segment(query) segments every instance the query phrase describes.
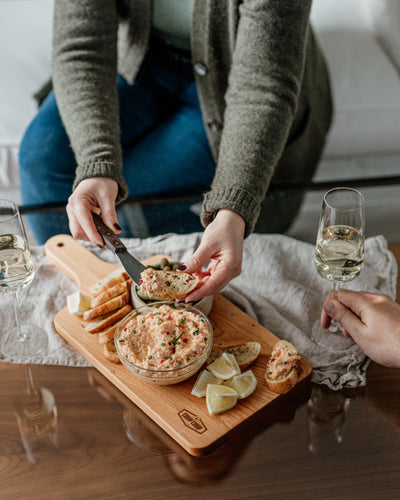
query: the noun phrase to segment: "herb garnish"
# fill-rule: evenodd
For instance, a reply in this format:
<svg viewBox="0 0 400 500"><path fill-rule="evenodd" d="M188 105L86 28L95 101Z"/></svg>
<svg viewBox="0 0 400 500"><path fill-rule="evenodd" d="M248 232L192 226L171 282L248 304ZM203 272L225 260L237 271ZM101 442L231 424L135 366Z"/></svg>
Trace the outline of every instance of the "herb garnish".
<svg viewBox="0 0 400 500"><path fill-rule="evenodd" d="M178 337L173 339L172 342L175 345L177 345L178 341L180 340L182 336L185 332L183 331Z"/></svg>

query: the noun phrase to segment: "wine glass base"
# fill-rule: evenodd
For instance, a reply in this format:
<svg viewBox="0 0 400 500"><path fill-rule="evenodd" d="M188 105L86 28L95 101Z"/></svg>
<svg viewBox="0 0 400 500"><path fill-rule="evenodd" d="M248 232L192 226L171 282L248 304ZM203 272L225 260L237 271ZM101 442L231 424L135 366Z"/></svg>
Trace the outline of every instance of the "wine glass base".
<svg viewBox="0 0 400 500"><path fill-rule="evenodd" d="M331 324L328 329L329 332L332 333L338 333L340 332L340 328L339 327L335 322L331 322Z"/></svg>
<svg viewBox="0 0 400 500"><path fill-rule="evenodd" d="M311 339L314 343L327 350L334 352L345 351L355 345L355 343L352 338L345 337L339 328L334 333L329 330L322 330L318 333L313 332Z"/></svg>
<svg viewBox="0 0 400 500"><path fill-rule="evenodd" d="M7 359L15 361L22 361L26 359L34 358L42 355L46 353L48 346L48 336L46 332L37 326L29 324L24 324L18 329L12 329L2 341L1 354Z"/></svg>

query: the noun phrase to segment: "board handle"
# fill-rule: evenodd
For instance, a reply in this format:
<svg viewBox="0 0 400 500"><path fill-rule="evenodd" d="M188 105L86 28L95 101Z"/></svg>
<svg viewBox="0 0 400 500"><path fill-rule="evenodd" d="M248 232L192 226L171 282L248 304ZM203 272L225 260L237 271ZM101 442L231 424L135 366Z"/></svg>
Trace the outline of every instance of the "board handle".
<svg viewBox="0 0 400 500"><path fill-rule="evenodd" d="M80 290L88 293L88 289L101 278L111 272L117 266L106 262L99 258L71 236L66 234L60 234L52 237L44 244L46 257L58 268L77 284Z"/></svg>

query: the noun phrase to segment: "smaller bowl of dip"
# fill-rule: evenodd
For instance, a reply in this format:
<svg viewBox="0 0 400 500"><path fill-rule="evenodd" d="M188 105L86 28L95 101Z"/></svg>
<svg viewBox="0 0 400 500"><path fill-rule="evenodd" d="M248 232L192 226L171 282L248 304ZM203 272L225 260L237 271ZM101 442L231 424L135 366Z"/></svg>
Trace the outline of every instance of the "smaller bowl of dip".
<svg viewBox="0 0 400 500"><path fill-rule="evenodd" d="M211 312L213 304L214 297L211 295L203 298L195 302L187 304L194 307L202 312L207 316ZM131 289L131 294L132 302L135 308L140 308L146 305L155 303L154 299L152 300L148 300L140 297L140 293L137 285L133 282ZM163 302L173 303L176 301L172 300L159 299Z"/></svg>
<svg viewBox="0 0 400 500"><path fill-rule="evenodd" d="M124 318L117 328L114 340L117 352L123 365L142 380L159 385L171 385L184 381L199 371L207 359L212 347L213 335L212 325L206 315L197 308L178 302L163 301L155 302L137 309Z"/></svg>

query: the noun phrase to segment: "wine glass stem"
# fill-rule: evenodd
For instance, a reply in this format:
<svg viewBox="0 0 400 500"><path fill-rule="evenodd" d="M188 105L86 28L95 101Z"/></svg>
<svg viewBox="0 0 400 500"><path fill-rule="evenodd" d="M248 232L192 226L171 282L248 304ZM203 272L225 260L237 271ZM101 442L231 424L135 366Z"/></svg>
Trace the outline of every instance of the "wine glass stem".
<svg viewBox="0 0 400 500"><path fill-rule="evenodd" d="M20 316L20 314L18 292L11 292L11 296L14 310L15 319L17 330L17 340L19 341L23 341L26 337L26 333L23 332Z"/></svg>
<svg viewBox="0 0 400 500"><path fill-rule="evenodd" d="M335 296L337 297L340 290L340 282L338 281L334 281L333 284L333 289L335 292Z"/></svg>
<svg viewBox="0 0 400 500"><path fill-rule="evenodd" d="M25 365L25 374L26 378L27 392L28 394L32 394L36 392L36 389L34 383L32 374L31 369L29 365Z"/></svg>
<svg viewBox="0 0 400 500"><path fill-rule="evenodd" d="M329 327L329 331L332 333L334 333L338 332L339 328L339 324L335 321L332 319L331 318L331 323ZM335 298L337 298L340 290L340 282L336 281L333 282L333 287Z"/></svg>

